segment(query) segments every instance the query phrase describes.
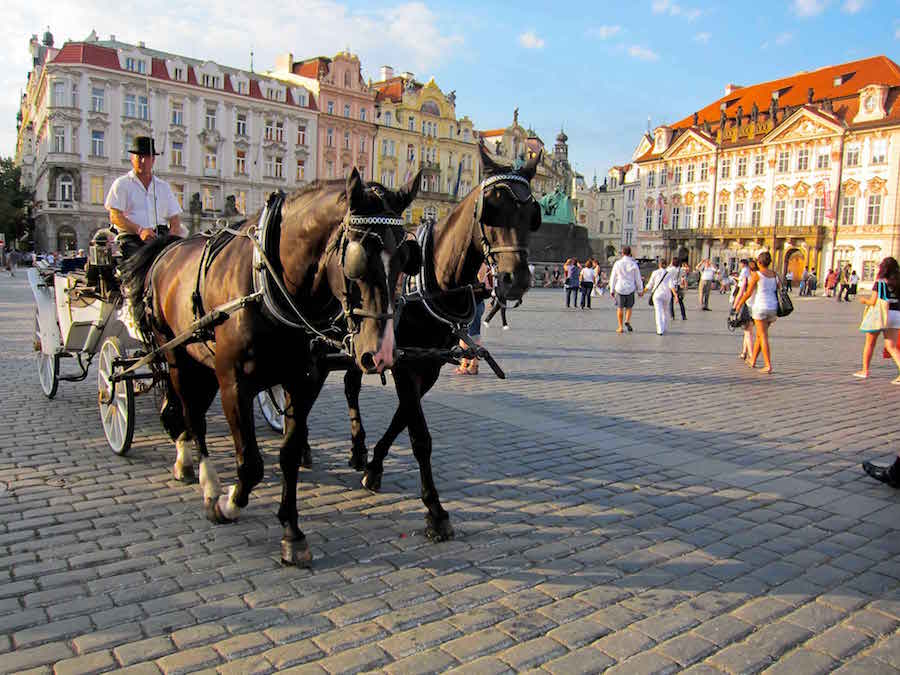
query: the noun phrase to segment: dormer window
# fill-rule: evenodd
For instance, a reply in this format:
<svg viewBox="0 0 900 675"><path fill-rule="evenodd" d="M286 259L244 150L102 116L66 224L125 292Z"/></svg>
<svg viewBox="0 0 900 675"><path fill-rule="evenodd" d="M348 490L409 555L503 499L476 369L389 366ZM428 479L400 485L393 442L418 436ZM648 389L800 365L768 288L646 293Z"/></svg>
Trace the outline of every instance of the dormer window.
<svg viewBox="0 0 900 675"><path fill-rule="evenodd" d="M144 60L131 57L125 57L125 70L141 74L146 74L146 64Z"/></svg>
<svg viewBox="0 0 900 675"><path fill-rule="evenodd" d="M216 89L221 89L221 80L219 76L211 74L204 73L202 77L202 83L204 87Z"/></svg>
<svg viewBox="0 0 900 675"><path fill-rule="evenodd" d="M308 95L306 91L302 89L296 89L295 92L295 98L299 106L306 107L308 106Z"/></svg>
<svg viewBox="0 0 900 675"><path fill-rule="evenodd" d="M175 67L173 71L174 79L180 81L186 81L185 73L185 69L182 67Z"/></svg>
<svg viewBox="0 0 900 675"><path fill-rule="evenodd" d="M237 80L234 84L235 92L242 95L248 95L248 82L241 80Z"/></svg>

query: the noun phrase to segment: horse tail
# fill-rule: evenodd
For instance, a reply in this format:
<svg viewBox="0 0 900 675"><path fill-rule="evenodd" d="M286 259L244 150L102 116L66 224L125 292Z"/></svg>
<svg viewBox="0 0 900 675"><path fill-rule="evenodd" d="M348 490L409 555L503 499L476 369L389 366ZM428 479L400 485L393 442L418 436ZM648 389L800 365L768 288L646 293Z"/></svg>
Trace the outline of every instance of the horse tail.
<svg viewBox="0 0 900 675"><path fill-rule="evenodd" d="M151 318L152 308L152 295L150 274L153 264L166 247L179 238L168 236L155 238L142 246L133 254L119 265L119 271L122 294L130 307L133 318L141 333L146 346L153 348L153 335Z"/></svg>

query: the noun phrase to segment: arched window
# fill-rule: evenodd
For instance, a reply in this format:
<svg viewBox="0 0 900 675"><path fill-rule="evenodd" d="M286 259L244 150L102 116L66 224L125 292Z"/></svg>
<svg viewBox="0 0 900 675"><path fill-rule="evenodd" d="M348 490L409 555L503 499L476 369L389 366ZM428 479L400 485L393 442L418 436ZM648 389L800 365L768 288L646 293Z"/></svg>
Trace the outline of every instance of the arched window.
<svg viewBox="0 0 900 675"><path fill-rule="evenodd" d="M73 201L74 182L70 174L64 174L59 177L57 185L57 199L60 201Z"/></svg>
<svg viewBox="0 0 900 675"><path fill-rule="evenodd" d="M56 249L61 252L72 251L77 249L77 239L76 234L73 228L69 226L61 226L58 231L57 236L57 244Z"/></svg>

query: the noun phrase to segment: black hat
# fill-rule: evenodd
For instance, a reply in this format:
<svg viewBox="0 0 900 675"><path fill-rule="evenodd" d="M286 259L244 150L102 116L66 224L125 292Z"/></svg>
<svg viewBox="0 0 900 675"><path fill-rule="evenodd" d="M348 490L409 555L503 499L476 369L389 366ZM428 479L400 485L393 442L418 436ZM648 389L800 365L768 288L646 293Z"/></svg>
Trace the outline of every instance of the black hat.
<svg viewBox="0 0 900 675"><path fill-rule="evenodd" d="M157 153L155 149L155 144L151 136L138 136L133 138L131 146L128 151L130 154L158 156L161 153Z"/></svg>

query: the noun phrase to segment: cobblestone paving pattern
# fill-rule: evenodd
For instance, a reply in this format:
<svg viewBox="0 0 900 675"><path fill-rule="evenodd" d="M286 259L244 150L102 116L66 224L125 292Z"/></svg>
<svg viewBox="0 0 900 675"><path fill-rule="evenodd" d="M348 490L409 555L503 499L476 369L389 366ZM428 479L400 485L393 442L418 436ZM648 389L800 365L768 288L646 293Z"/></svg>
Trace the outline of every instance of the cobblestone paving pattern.
<svg viewBox="0 0 900 675"><path fill-rule="evenodd" d="M347 467L348 429L339 376L333 374L310 418L315 467L301 474L300 519L316 557L312 570L284 568L279 563L277 436L259 423L267 474L237 524L214 527L203 518L199 488L170 480L173 452L154 414L152 396L139 397L135 443L127 458L114 457L105 444L96 406L95 372L83 383L62 383L55 401L42 398L31 348L32 304L24 280L0 278L0 389L5 415L0 437L0 672L256 673L449 672L631 673L883 673L900 669L900 579L897 494L860 474L861 458L890 457L897 447L898 388L890 385L894 369L877 355L871 380L854 381L862 341L855 328L860 306L795 297L796 312L772 328L776 374L752 372L737 360L738 339L724 328L724 298L714 295L714 312L698 312L691 294L688 322L675 321L670 336L656 337L645 301L639 301L632 335L616 335L610 301L596 299L593 311L562 310L562 291L535 290L511 316L512 330L486 329L485 340L511 376L508 381L445 374L424 403L434 440L433 463L438 486L457 532L455 541L435 545L425 540L416 465L404 433L387 462L382 493L372 495L359 487L359 475ZM362 403L370 445L386 426L396 398L373 378L364 387ZM226 485L234 481L233 454L218 401L211 410L210 442L215 462Z"/></svg>

